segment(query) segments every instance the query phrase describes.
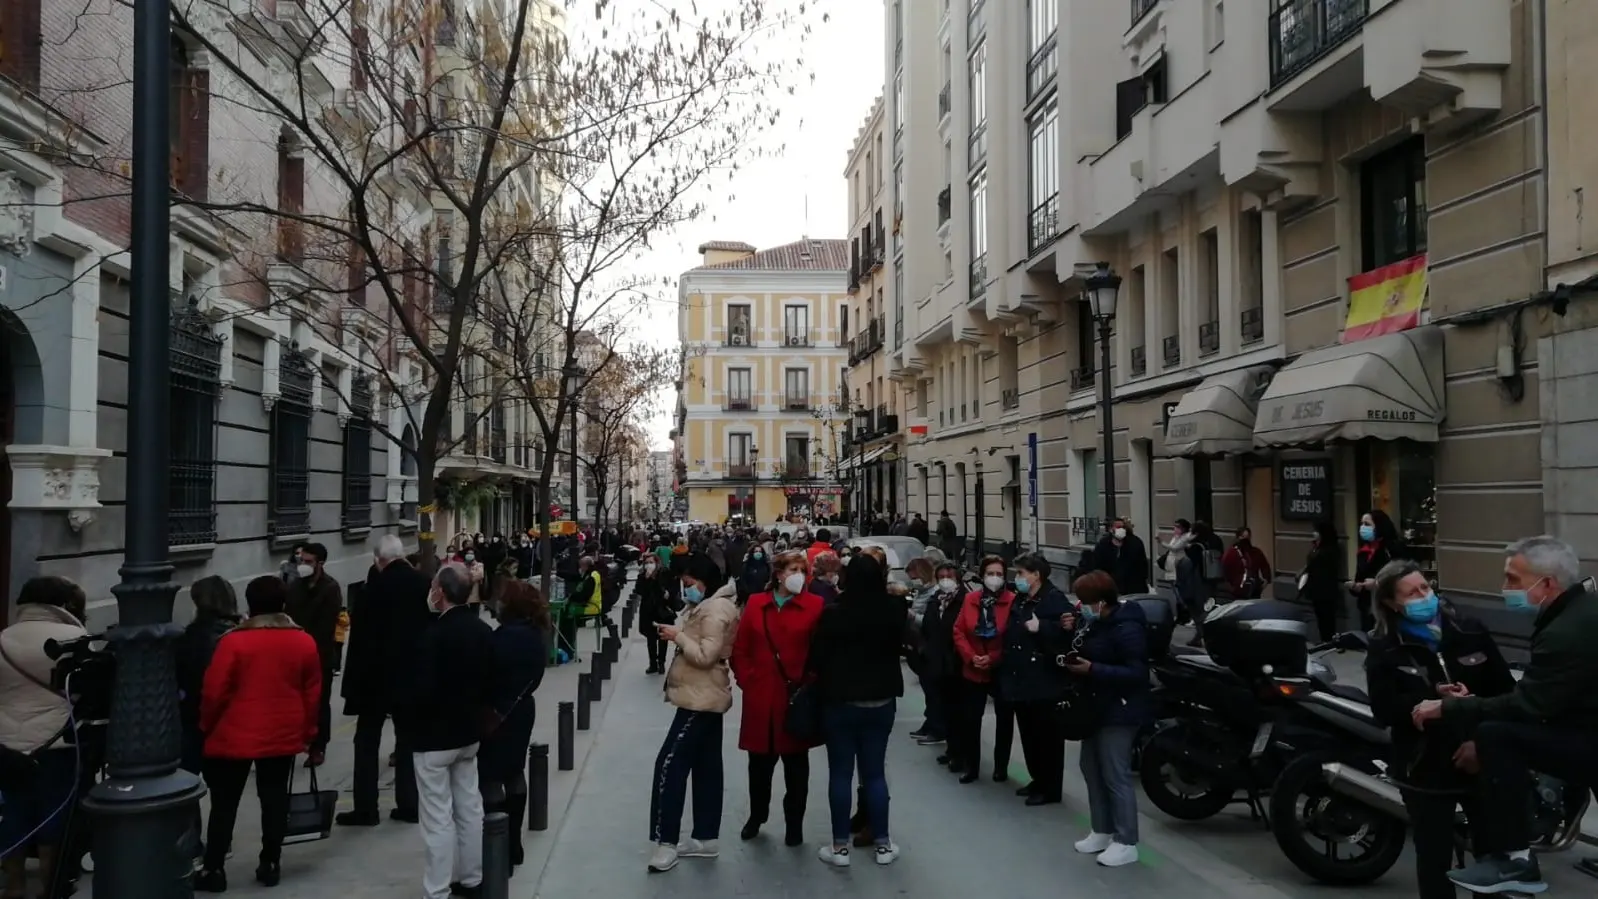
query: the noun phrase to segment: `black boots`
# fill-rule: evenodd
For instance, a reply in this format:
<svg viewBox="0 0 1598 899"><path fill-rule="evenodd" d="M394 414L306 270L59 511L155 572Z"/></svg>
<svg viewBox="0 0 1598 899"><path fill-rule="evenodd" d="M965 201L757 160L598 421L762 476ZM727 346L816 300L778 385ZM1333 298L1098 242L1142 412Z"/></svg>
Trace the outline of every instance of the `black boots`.
<svg viewBox="0 0 1598 899"><path fill-rule="evenodd" d="M512 868L522 865L525 860L522 833L526 823L525 817L528 798L526 793L509 793L505 801L504 810L509 820L509 855Z"/></svg>

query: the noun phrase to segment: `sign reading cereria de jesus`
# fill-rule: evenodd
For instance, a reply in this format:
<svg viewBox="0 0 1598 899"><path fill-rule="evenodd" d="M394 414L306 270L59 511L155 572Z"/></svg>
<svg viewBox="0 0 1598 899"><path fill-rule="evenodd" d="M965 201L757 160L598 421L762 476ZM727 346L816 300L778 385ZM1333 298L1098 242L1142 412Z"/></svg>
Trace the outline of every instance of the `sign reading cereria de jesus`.
<svg viewBox="0 0 1598 899"><path fill-rule="evenodd" d="M1280 464L1278 482L1281 518L1285 521L1315 521L1331 517L1333 495L1332 464L1329 458L1284 459Z"/></svg>

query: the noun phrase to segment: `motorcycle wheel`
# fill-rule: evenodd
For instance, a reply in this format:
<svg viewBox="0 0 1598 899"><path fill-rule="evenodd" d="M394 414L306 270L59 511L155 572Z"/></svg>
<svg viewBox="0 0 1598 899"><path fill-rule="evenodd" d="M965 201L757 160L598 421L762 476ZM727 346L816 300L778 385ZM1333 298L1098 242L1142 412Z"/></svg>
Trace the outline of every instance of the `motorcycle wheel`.
<svg viewBox="0 0 1598 899"><path fill-rule="evenodd" d="M1299 869L1320 882L1342 886L1361 885L1375 881L1390 870L1405 849L1408 825L1334 792L1321 774L1323 763L1342 760L1337 753L1315 752L1299 756L1284 768L1274 784L1270 804L1271 831L1284 855ZM1337 857L1336 846L1355 843L1364 850L1354 857Z"/></svg>
<svg viewBox="0 0 1598 899"><path fill-rule="evenodd" d="M1139 763L1139 777L1145 793L1154 806L1171 817L1186 821L1199 821L1214 817L1230 804L1235 793L1234 786L1209 779L1204 790L1194 793L1182 792L1177 788L1181 785L1173 774L1184 767L1152 739L1143 746Z"/></svg>

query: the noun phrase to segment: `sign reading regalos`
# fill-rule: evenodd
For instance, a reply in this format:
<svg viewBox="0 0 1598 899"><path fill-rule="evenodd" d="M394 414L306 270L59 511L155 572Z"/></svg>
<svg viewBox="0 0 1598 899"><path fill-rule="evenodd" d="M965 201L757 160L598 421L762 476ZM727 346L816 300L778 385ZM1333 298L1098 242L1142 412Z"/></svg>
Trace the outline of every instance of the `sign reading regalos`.
<svg viewBox="0 0 1598 899"><path fill-rule="evenodd" d="M1281 518L1285 521L1319 521L1332 515L1332 464L1329 458L1286 459L1280 463L1278 485Z"/></svg>

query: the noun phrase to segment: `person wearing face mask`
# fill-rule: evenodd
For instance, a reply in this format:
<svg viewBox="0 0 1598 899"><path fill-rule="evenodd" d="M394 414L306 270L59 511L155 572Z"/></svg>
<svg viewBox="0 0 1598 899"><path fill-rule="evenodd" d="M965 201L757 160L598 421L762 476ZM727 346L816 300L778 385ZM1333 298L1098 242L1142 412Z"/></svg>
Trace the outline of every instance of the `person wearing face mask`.
<svg viewBox="0 0 1598 899"><path fill-rule="evenodd" d="M999 672L999 693L1014 709L1030 782L1016 791L1031 806L1061 803L1063 792L1064 741L1059 728L1056 706L1065 690L1065 675L1055 663L1056 656L1065 650L1068 641L1063 622L1067 615L1075 610L1073 603L1049 580L1051 565L1040 554L1028 553L1015 558L1013 584L1016 595L1004 632L1004 647Z"/></svg>
<svg viewBox="0 0 1598 899"><path fill-rule="evenodd" d="M989 699L993 700L996 719L996 736L993 780L1002 782L1008 779L1008 765L1014 730L1014 708L997 693L995 677L1003 658L1004 636L1016 596L1005 576L1006 564L1001 557L989 556L981 560L982 588L966 595L953 627L952 639L961 663L961 677L950 726L955 737L950 746L951 761L958 761L962 766L961 784L974 783L980 775L982 721Z"/></svg>
<svg viewBox="0 0 1598 899"><path fill-rule="evenodd" d="M954 646L953 629L961 607L964 593L959 570L954 564L945 562L938 565L934 573L933 595L926 605L919 623L921 638L921 670L919 677L927 708L926 732L915 740L922 745L933 745L950 741L949 750L953 751L953 730L951 718L955 701L955 690L960 680L960 658ZM946 751L941 760L942 764L949 764L950 753Z"/></svg>
<svg viewBox="0 0 1598 899"><path fill-rule="evenodd" d="M1234 543L1222 556L1222 568L1228 588L1233 598L1246 600L1260 598L1266 585L1272 580L1273 572L1263 551L1253 544L1251 529L1244 525L1236 530Z"/></svg>
<svg viewBox="0 0 1598 899"><path fill-rule="evenodd" d="M1371 603L1376 573L1389 562L1404 555L1400 535L1390 517L1381 509L1372 509L1363 514L1358 528L1359 544L1356 556L1354 577L1346 587L1355 598L1360 620L1360 630L1369 631L1376 625Z"/></svg>
<svg viewBox="0 0 1598 899"><path fill-rule="evenodd" d="M1311 605L1317 620L1319 639L1323 642L1331 641L1336 633L1337 623L1343 602L1343 593L1338 578L1341 562L1338 535L1331 521L1323 520L1315 523L1315 537L1299 579L1299 595Z"/></svg>
<svg viewBox="0 0 1598 899"><path fill-rule="evenodd" d="M341 585L323 570L327 557L326 547L319 543L307 543L300 546L296 581L289 586L286 613L315 640L323 663L321 714L319 732L308 753L306 767L315 767L322 764L330 737L332 720L331 707L334 673L339 657L337 630L344 603Z"/></svg>
<svg viewBox="0 0 1598 899"><path fill-rule="evenodd" d="M741 567L741 572L737 584L740 600L746 603L749 597L769 589L771 578L771 564L765 547L758 541L749 546Z"/></svg>
<svg viewBox="0 0 1598 899"><path fill-rule="evenodd" d="M1453 863L1456 806L1463 800L1468 820L1479 823L1479 806L1474 800L1475 749L1469 729L1456 723L1420 730L1410 714L1418 703L1463 689L1472 696L1497 696L1511 691L1515 684L1508 665L1488 630L1441 601L1415 563L1401 560L1387 563L1376 575L1373 608L1377 624L1363 664L1373 715L1391 731L1390 773L1401 785L1412 828L1419 899L1452 899L1457 894L1447 875Z"/></svg>
<svg viewBox="0 0 1598 899"><path fill-rule="evenodd" d="M1093 551L1093 569L1108 572L1115 579L1118 591L1123 595L1134 595L1148 592L1150 568L1148 553L1143 541L1132 532L1130 524L1124 517L1112 520L1110 529L1100 539Z"/></svg>
<svg viewBox="0 0 1598 899"><path fill-rule="evenodd" d="M1480 771L1479 802L1493 812L1472 828L1478 851L1476 863L1447 874L1453 884L1474 893L1539 892L1545 889L1536 858L1530 854L1530 805L1527 801L1534 771L1576 784L1592 784L1592 759L1598 755L1598 628L1598 598L1587 591L1576 549L1555 537L1541 536L1520 540L1507 547L1502 593L1507 609L1533 617L1529 666L1511 691L1495 696L1478 696L1456 685L1438 688L1442 698L1421 700L1410 712L1415 727L1473 728L1476 763Z"/></svg>
<svg viewBox="0 0 1598 899"><path fill-rule="evenodd" d="M680 625L658 624L659 637L677 648L666 676L665 700L677 709L655 762L650 812L650 840L655 848L647 866L652 873L670 871L681 858L717 858L724 788L723 751L723 719L733 700L729 662L739 622L735 585L720 582L720 571L709 558L697 554L685 562L679 590L686 608ZM693 827L690 839L679 844L682 815L692 780Z"/></svg>
<svg viewBox="0 0 1598 899"><path fill-rule="evenodd" d="M786 844L800 846L809 782L809 750L815 745L789 734L786 724L789 695L804 680L810 643L825 603L822 598L806 590L808 560L802 551L789 551L774 559L773 589L750 596L741 616L731 659L732 671L743 694L738 747L748 753L748 769L750 816L739 834L743 840L754 839L768 818L774 773L780 760L783 768L785 791L783 801Z"/></svg>
<svg viewBox="0 0 1598 899"><path fill-rule="evenodd" d="M842 562L837 554L830 552L818 554L812 564L812 575L806 590L822 598L824 604L830 605L837 600L839 594L838 585L842 568Z"/></svg>
<svg viewBox="0 0 1598 899"><path fill-rule="evenodd" d="M674 623L678 609L674 587L678 583L655 555L645 556L633 594L639 598L640 627L646 640L648 665L645 674L665 674L667 642L659 636L654 625Z"/></svg>

